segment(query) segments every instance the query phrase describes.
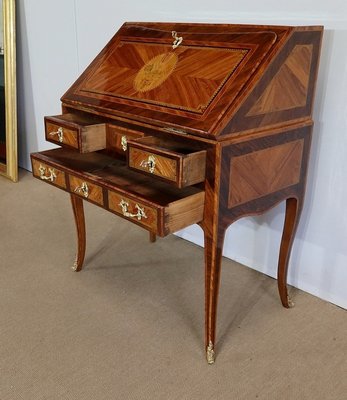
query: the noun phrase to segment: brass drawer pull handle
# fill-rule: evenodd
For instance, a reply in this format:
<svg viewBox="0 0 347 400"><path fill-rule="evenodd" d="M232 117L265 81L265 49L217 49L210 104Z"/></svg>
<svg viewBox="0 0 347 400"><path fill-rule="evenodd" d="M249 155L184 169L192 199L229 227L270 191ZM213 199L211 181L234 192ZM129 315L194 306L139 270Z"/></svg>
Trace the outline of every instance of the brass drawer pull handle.
<svg viewBox="0 0 347 400"><path fill-rule="evenodd" d="M151 155L147 158L149 159L146 161L145 160L141 161L140 166L144 168L147 168L148 166L148 170L150 173L154 173L156 164L155 156Z"/></svg>
<svg viewBox="0 0 347 400"><path fill-rule="evenodd" d="M121 138L121 146L123 151L126 151L127 149L127 138L124 134Z"/></svg>
<svg viewBox="0 0 347 400"><path fill-rule="evenodd" d="M40 175L40 179L45 180L52 182L54 182L54 181L57 176L55 171L54 168L49 168L49 173L51 174L47 176L46 173L47 168L41 165L43 164L40 164L39 169Z"/></svg>
<svg viewBox="0 0 347 400"><path fill-rule="evenodd" d="M61 144L62 143L64 139L64 135L63 128L61 127L59 127L57 131L51 132L50 131L49 136L53 136L57 135L58 136L58 140Z"/></svg>
<svg viewBox="0 0 347 400"><path fill-rule="evenodd" d="M123 215L130 218L136 218L139 220L143 219L141 218L146 218L147 220L147 216L145 213L145 212L144 208L141 208L137 203L135 206L136 210L137 208L137 213L135 214L131 213L128 211L129 203L122 199L119 205L121 208Z"/></svg>
<svg viewBox="0 0 347 400"><path fill-rule="evenodd" d="M88 186L86 182L82 182L82 184L81 186L77 186L74 190L75 194L76 193L82 194L85 198L88 198L89 194L89 190Z"/></svg>

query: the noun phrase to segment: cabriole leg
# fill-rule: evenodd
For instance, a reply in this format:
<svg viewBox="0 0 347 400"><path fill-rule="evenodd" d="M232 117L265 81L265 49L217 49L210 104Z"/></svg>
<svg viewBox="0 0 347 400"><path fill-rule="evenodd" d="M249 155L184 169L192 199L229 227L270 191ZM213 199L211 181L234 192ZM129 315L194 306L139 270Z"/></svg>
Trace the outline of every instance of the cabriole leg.
<svg viewBox="0 0 347 400"><path fill-rule="evenodd" d="M213 365L215 358L215 346L216 328L217 308L220 278L222 253L225 230L208 234L204 229L205 251L205 345L207 362Z"/></svg>
<svg viewBox="0 0 347 400"><path fill-rule="evenodd" d="M278 265L278 288L281 300L284 307L289 308L293 307L294 304L288 295L287 284L287 278L288 266L290 255L291 250L296 230L299 220L302 208L301 204L301 200L297 198L288 198L286 201L286 209L284 225L281 243L280 248L279 260Z"/></svg>
<svg viewBox="0 0 347 400"><path fill-rule="evenodd" d="M72 268L76 271L80 271L82 268L85 255L86 245L85 217L84 216L83 200L79 197L75 195L71 194L70 196L74 215L77 232L77 252L75 261Z"/></svg>

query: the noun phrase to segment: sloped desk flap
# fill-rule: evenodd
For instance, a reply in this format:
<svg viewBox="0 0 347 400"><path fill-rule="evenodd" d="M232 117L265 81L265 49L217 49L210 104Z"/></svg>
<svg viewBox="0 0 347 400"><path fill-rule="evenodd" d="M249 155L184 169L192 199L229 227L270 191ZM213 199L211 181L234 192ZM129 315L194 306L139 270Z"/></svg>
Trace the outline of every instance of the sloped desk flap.
<svg viewBox="0 0 347 400"><path fill-rule="evenodd" d="M63 103L79 105L112 115L129 117L133 120L149 121L161 126L176 126L206 132L211 132L215 123L235 99L239 92L279 38L276 29L260 29L223 25L218 28L189 25L160 24L145 26L127 23L123 26L77 81L62 98Z"/></svg>
<svg viewBox="0 0 347 400"><path fill-rule="evenodd" d="M78 92L85 95L106 96L111 100L114 98L130 100L143 103L165 107L169 113L170 109L177 110L183 110L199 114L203 114L211 104L213 100L233 75L238 67L247 55L248 49L191 46L182 44L178 49L172 49L172 44L140 43L129 41L121 41L118 46L105 57L81 86Z"/></svg>

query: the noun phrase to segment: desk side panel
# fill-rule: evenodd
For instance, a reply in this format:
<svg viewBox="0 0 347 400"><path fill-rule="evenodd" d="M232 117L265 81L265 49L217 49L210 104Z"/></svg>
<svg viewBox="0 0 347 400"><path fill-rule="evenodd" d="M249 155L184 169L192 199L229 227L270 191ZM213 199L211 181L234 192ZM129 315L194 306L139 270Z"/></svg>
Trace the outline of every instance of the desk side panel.
<svg viewBox="0 0 347 400"><path fill-rule="evenodd" d="M319 61L322 33L322 27L315 27L310 30L298 30L293 33L277 56L273 60L255 85L253 90L233 115L229 114L230 122L221 121L220 125L227 124L220 134L223 139L229 135L233 137L262 129L282 126L289 123L303 121L311 118Z"/></svg>
<svg viewBox="0 0 347 400"><path fill-rule="evenodd" d="M235 144L225 145L222 150L222 166L220 208L226 226L242 216L260 214L273 207L281 201L291 197L302 199L304 195L311 138L312 125L288 129L274 135Z"/></svg>

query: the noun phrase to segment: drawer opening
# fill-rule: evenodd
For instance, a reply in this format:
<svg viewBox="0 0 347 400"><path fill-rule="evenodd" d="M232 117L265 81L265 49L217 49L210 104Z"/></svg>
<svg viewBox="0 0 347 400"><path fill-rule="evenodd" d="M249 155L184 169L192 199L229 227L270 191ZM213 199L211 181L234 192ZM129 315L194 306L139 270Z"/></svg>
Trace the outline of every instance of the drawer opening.
<svg viewBox="0 0 347 400"><path fill-rule="evenodd" d="M99 124L101 123L100 119L96 118L92 115L82 114L67 113L65 114L58 115L52 116L48 116L44 118L51 120L54 122L65 124L64 123L68 125L76 128L90 125L94 125Z"/></svg>
<svg viewBox="0 0 347 400"><path fill-rule="evenodd" d="M196 150L188 145L183 144L182 141L177 141L170 139L158 137L150 136L146 136L135 140L135 143L140 144L144 146L148 146L152 149L154 148L159 150L172 152L180 154L187 155L200 150Z"/></svg>

